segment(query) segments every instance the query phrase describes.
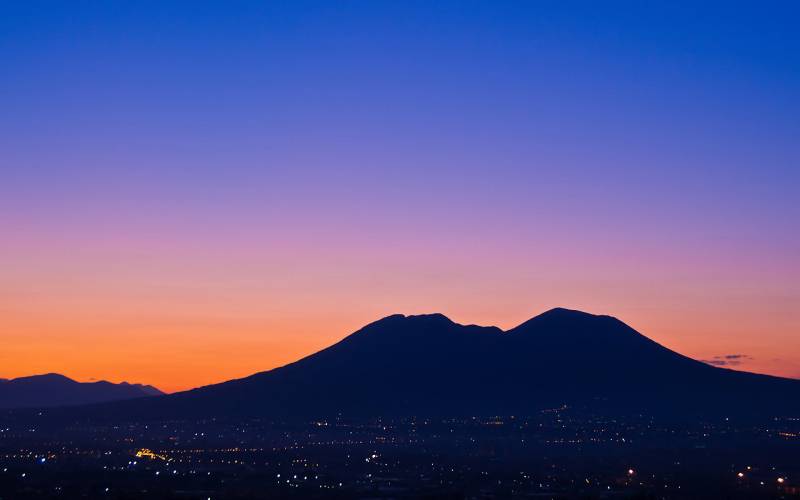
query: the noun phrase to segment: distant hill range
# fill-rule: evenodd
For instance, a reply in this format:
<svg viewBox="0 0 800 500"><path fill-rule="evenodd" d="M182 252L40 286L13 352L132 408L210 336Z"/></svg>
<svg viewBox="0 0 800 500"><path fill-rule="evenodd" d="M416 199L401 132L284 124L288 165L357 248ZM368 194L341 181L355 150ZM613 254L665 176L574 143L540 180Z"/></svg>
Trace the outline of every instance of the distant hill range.
<svg viewBox="0 0 800 500"><path fill-rule="evenodd" d="M256 416L278 419L300 418L397 416L520 415L563 404L582 406L593 410L628 414L640 412L689 419L702 415L757 417L800 414L800 381L730 370L696 361L667 349L614 318L559 308L550 310L506 332L498 328L457 324L441 314L411 316L393 315L370 324L328 348L286 366L244 378L161 397L102 405L84 409L91 415L112 418L191 418L209 416Z"/></svg>
<svg viewBox="0 0 800 500"><path fill-rule="evenodd" d="M85 383L78 382L62 375L53 373L12 379L0 379L0 408L4 409L15 408L42 408L81 405L160 395L164 394L154 387L147 385L122 383L116 384L105 381Z"/></svg>

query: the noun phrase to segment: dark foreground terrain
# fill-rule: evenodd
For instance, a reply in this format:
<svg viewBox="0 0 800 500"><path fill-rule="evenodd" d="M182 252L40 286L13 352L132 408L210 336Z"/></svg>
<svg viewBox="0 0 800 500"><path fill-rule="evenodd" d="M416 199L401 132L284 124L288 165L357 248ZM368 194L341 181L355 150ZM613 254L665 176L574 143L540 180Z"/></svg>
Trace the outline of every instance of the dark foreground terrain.
<svg viewBox="0 0 800 500"><path fill-rule="evenodd" d="M339 419L291 424L248 419L130 423L123 425L71 424L67 426L48 424L44 414L40 423L17 423L11 417L0 421L0 498L175 498L196 499L293 497L298 498L716 498L800 498L800 420L793 417L770 418L759 424L737 423L734 419L667 425L643 415L623 419L600 416L564 407L541 411L530 417L509 416L454 419L412 419L352 421Z"/></svg>

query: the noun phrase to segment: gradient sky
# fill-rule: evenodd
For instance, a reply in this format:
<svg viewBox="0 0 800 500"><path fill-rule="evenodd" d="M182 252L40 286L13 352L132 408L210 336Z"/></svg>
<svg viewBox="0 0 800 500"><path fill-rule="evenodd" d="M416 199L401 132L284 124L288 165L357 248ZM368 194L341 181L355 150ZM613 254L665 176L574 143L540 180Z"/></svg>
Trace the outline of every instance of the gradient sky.
<svg viewBox="0 0 800 500"><path fill-rule="evenodd" d="M614 315L658 342L700 360L742 354L738 368L800 378L800 8L796 2L701 2L270 2L4 2L0 16L0 378L56 371L78 379L146 382L171 391L224 380L279 366L334 342L367 322L392 313L442 312L458 322L511 327L555 305Z"/></svg>

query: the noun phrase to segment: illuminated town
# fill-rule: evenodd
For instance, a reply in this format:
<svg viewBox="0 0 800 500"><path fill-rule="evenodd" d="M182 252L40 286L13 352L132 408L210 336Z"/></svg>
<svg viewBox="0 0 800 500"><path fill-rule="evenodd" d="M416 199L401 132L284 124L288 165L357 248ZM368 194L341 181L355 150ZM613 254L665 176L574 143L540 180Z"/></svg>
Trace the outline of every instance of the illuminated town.
<svg viewBox="0 0 800 500"><path fill-rule="evenodd" d="M544 411L534 417L500 416L488 418L374 420L359 423L342 418L295 424L249 420L172 421L102 426L72 426L65 431L5 420L0 431L0 498L137 498L142 495L160 498L261 498L280 497L397 498L416 496L464 498L692 498L720 493L729 498L800 498L799 475L800 419L780 418L759 426L725 420L680 426L664 426L644 415L626 420L593 416L565 407Z"/></svg>

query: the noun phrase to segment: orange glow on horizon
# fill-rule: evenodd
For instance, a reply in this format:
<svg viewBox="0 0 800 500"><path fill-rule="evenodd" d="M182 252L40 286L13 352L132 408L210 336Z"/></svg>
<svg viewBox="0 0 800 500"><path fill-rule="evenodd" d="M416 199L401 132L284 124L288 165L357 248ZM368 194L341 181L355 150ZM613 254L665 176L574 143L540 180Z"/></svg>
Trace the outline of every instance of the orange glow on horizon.
<svg viewBox="0 0 800 500"><path fill-rule="evenodd" d="M246 315L241 307L227 316L199 305L196 317L189 311L134 311L123 308L100 315L75 311L40 315L33 311L19 312L5 324L10 327L3 354L3 377L9 378L48 372L58 372L80 381L103 379L115 382L125 381L151 384L168 393L241 377L287 364L328 346L373 320L397 312L412 314L433 311L411 306L395 310L378 306L357 308L352 311L337 311L318 307L315 314L296 311L283 313L267 312L272 317L259 317L256 304ZM716 355L743 351L753 358L731 368L794 377L798 376L793 364L775 362L776 348L743 335L756 326L743 315L716 325L707 323L698 328L694 318L666 313L659 316L634 309L617 313L589 305L571 307L598 313L610 312L648 336L674 350L698 359L709 359ZM556 304L548 304L527 313L517 313L514 321L497 321L498 312L484 311L483 317L463 311L445 314L458 323L495 324L503 328L510 328ZM729 336L738 342L729 342L727 348L720 348ZM742 332L740 337L730 333Z"/></svg>
<svg viewBox="0 0 800 500"><path fill-rule="evenodd" d="M741 354L748 356L729 368L800 378L800 314L796 305L796 278L780 261L773 268L737 267L729 261L680 258L654 248L651 253L615 251L611 248L588 255L566 249L560 242L530 250L495 239L470 247L469 253L450 253L448 241L352 253L350 241L332 241L325 247L298 243L260 252L243 245L194 247L162 241L154 248L103 242L74 255L75 242L28 245L2 249L6 263L0 289L4 349L0 353L0 377L10 378L54 371L81 381L101 379L151 384L168 393L245 376L289 363L329 346L368 323L393 313L413 314L439 312L462 324L496 325L506 330L554 306L616 316L643 334L680 353L698 359ZM664 266L649 265L657 258Z"/></svg>

